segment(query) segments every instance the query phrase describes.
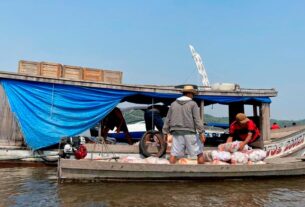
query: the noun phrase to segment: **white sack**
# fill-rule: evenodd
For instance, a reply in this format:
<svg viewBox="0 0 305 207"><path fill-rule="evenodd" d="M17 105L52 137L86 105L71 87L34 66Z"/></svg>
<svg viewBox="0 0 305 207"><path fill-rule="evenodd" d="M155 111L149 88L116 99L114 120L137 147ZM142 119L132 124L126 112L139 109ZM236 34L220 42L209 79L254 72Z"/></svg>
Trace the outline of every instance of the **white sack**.
<svg viewBox="0 0 305 207"><path fill-rule="evenodd" d="M221 144L218 146L218 150L221 151L233 152L237 152L239 149L241 141L236 141L232 142ZM244 150L248 150L251 148L247 145L245 145L243 149Z"/></svg>
<svg viewBox="0 0 305 207"><path fill-rule="evenodd" d="M231 160L231 153L226 151L219 151L213 150L211 154L212 154L212 159L214 160L218 160L226 162L230 160Z"/></svg>
<svg viewBox="0 0 305 207"><path fill-rule="evenodd" d="M266 155L266 151L259 149L255 149L253 150L248 154L249 156L249 160L253 162L256 162L261 161L265 159L267 154Z"/></svg>
<svg viewBox="0 0 305 207"><path fill-rule="evenodd" d="M241 152L234 152L231 156L231 163L234 164L247 164L248 162L248 154Z"/></svg>

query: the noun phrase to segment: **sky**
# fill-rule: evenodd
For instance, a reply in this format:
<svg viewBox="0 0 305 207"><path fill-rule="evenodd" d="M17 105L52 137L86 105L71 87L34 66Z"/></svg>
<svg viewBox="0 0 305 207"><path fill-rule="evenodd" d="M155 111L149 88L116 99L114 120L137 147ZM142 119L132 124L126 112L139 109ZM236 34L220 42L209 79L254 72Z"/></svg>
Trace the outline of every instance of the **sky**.
<svg viewBox="0 0 305 207"><path fill-rule="evenodd" d="M262 88L266 89L275 88L278 92L278 97L272 98L271 111L271 118L293 120L305 119L305 1L259 0L252 1L236 0L146 0L114 0L110 1L96 0L85 1L75 0L25 0L0 0L0 71L6 71L17 72L18 60L46 61L71 65L105 69L118 70L123 72L123 82L129 84L145 84L168 85L189 83L201 85L200 78L188 47L191 43L202 58L211 84L216 83L237 83L242 88Z"/></svg>

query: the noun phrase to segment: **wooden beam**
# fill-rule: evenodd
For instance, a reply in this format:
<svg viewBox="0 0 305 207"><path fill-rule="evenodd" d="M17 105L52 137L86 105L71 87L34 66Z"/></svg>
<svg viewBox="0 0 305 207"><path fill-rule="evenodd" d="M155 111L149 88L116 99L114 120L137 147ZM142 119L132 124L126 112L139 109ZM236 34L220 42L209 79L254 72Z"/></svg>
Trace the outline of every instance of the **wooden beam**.
<svg viewBox="0 0 305 207"><path fill-rule="evenodd" d="M0 71L0 79L9 79L30 81L39 82L50 83L79 86L101 88L105 88L123 90L129 90L143 92L149 92L168 93L181 94L181 89L176 88L173 86L146 85L117 84L113 84L89 81L79 80L71 80L63 78L54 78L46 77L31 75L27 75ZM236 96L241 97L245 96L258 97L273 97L277 96L277 91L274 89L244 89L242 88L237 90L229 91L212 90L211 88L199 88L198 95L224 96Z"/></svg>
<svg viewBox="0 0 305 207"><path fill-rule="evenodd" d="M260 121L261 137L263 141L270 141L270 134L271 136L270 129L270 104L268 103L262 103L260 107Z"/></svg>
<svg viewBox="0 0 305 207"><path fill-rule="evenodd" d="M253 116L255 117L259 116L258 115L257 105L253 105Z"/></svg>

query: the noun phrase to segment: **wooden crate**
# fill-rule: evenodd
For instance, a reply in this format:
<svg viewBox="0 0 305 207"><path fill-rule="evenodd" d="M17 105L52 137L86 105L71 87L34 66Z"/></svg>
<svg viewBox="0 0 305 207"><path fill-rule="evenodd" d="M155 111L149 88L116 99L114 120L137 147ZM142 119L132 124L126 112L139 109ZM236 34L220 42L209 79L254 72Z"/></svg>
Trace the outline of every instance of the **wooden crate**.
<svg viewBox="0 0 305 207"><path fill-rule="evenodd" d="M83 80L90 81L100 82L104 80L103 76L103 72L105 71L98 69L88 68L84 68L83 71Z"/></svg>
<svg viewBox="0 0 305 207"><path fill-rule="evenodd" d="M67 79L76 80L82 80L83 74L83 68L81 67L65 65L63 65L62 73L62 77Z"/></svg>
<svg viewBox="0 0 305 207"><path fill-rule="evenodd" d="M59 78L61 77L62 69L62 65L57 63L41 62L40 65L40 75L42 76L55 78Z"/></svg>
<svg viewBox="0 0 305 207"><path fill-rule="evenodd" d="M104 79L103 82L108 83L117 84L121 84L122 82L122 72L118 71L105 70L103 71L104 75Z"/></svg>
<svg viewBox="0 0 305 207"><path fill-rule="evenodd" d="M30 61L20 60L19 63L18 69L18 73L29 75L36 75L34 76L40 75L40 63L38 62Z"/></svg>

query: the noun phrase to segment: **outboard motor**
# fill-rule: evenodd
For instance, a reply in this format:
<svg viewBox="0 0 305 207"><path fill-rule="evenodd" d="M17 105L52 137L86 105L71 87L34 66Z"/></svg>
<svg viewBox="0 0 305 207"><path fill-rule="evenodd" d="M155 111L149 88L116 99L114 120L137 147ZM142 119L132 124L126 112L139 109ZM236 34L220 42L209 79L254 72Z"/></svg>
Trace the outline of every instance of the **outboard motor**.
<svg viewBox="0 0 305 207"><path fill-rule="evenodd" d="M87 149L84 144L86 143L85 138L81 136L80 138L80 142L78 143L80 143L79 147L75 150L74 151L74 155L76 159L84 159L86 157L87 153Z"/></svg>
<svg viewBox="0 0 305 207"><path fill-rule="evenodd" d="M63 137L61 140L61 148L60 153L59 153L62 158L68 159L72 156L73 156L77 159L81 159L85 158L87 154L87 150L85 146L84 145L86 142L85 138L81 136L78 136L74 137Z"/></svg>

